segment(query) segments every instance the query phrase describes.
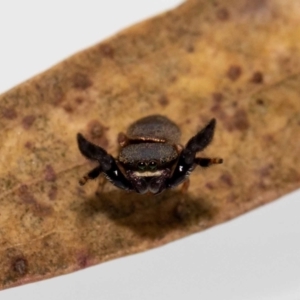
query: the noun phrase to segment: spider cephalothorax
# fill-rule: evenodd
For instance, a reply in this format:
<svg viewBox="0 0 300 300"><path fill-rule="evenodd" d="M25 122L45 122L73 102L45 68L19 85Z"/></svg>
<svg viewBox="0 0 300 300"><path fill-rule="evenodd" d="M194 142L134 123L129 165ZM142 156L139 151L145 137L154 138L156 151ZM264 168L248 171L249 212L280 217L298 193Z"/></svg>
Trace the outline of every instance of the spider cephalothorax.
<svg viewBox="0 0 300 300"><path fill-rule="evenodd" d="M88 159L97 161L99 165L91 171L80 180L80 184L85 184L87 180L94 179L103 173L110 182L119 188L143 194L147 192L157 194L166 189L172 188L185 181L197 165L204 167L208 167L212 164L218 164L224 161L220 158L208 158L196 157L196 153L201 151L209 145L213 137L216 122L213 118L203 129L190 139L184 148L179 144L180 132L178 126L166 117L159 115L152 115L135 121L128 129L125 135L123 132L119 136L119 141L121 148L117 159L108 154L104 149L88 141L79 132L77 139L80 152Z"/></svg>

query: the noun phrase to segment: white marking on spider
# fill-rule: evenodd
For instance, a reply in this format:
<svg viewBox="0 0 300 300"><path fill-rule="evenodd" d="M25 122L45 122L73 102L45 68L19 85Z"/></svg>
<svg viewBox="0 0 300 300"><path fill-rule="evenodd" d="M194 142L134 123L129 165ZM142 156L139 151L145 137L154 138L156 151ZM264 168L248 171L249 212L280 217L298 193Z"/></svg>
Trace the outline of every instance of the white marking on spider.
<svg viewBox="0 0 300 300"><path fill-rule="evenodd" d="M141 172L135 171L133 174L138 177L151 177L158 176L162 175L163 171L159 170L158 170L154 172L149 171L143 172Z"/></svg>

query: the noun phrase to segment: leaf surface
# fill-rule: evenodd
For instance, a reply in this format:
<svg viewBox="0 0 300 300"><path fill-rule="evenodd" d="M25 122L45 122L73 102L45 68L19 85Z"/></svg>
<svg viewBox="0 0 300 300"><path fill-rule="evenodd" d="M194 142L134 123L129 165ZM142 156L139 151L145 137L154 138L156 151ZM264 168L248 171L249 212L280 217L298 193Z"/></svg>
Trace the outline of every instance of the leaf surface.
<svg viewBox="0 0 300 300"><path fill-rule="evenodd" d="M0 140L1 144L0 169L0 287L5 288L74 271L117 257L149 249L204 229L237 216L299 187L300 179L300 83L300 43L299 39L300 9L296 1L265 1L227 0L219 4L215 1L189 0L176 9L132 27L105 41L70 58L49 70L0 96ZM188 193L182 194L179 189L165 192L159 196L139 195L118 190L109 184L94 181L81 188L77 180L94 166L81 156L76 145L76 135L79 131L117 157L117 135L138 118L155 113L166 115L181 127L183 144L212 118L218 119L214 142L203 152L203 156L222 157L225 164L205 169L197 168L192 174Z"/></svg>

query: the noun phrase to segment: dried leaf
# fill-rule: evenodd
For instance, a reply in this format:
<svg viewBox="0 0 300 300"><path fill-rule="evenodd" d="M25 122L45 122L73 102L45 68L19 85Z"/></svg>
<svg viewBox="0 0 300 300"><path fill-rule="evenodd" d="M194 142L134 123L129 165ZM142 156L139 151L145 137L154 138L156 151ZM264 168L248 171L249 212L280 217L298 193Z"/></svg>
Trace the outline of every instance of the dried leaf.
<svg viewBox="0 0 300 300"><path fill-rule="evenodd" d="M104 42L76 55L38 76L8 92L0 97L1 128L0 187L0 287L5 288L70 272L117 257L155 247L230 219L258 206L269 202L298 187L300 182L300 100L300 78L298 72L300 64L300 44L299 40L300 12L296 2L280 0L264 1L229 0L220 4L214 1L189 0L177 9L133 27ZM78 152L75 136L77 132L82 132L91 140L117 156L117 134L138 118L158 112L168 116L181 126L184 143L213 116L219 121L214 141L204 154L224 157L224 165L193 171L189 192L185 195L176 190L166 192L156 197L126 193L100 181L91 183L83 188L78 186L78 179L92 167Z"/></svg>

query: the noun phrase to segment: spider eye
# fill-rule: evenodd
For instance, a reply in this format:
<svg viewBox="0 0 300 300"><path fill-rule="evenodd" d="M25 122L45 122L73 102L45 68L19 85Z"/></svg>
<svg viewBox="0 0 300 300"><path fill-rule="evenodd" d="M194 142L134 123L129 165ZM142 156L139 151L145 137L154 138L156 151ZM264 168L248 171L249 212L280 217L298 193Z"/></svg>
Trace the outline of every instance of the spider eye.
<svg viewBox="0 0 300 300"><path fill-rule="evenodd" d="M139 162L137 165L139 170L144 171L146 168L146 164L143 162Z"/></svg>
<svg viewBox="0 0 300 300"><path fill-rule="evenodd" d="M153 170L151 171L156 170L157 166L157 163L155 161L151 161L149 164L150 171L151 170Z"/></svg>

